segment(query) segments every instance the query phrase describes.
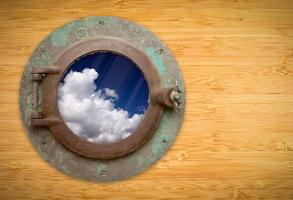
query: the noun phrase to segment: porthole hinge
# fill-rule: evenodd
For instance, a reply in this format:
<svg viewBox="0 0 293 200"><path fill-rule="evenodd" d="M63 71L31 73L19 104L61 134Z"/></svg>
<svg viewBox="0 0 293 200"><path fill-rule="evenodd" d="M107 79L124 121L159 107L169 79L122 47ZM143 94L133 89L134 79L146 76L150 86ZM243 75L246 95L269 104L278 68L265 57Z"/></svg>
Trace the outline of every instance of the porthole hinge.
<svg viewBox="0 0 293 200"><path fill-rule="evenodd" d="M30 126L48 126L57 121L54 119L49 118L43 119L43 115L41 111L39 111L39 98L40 100L39 91L40 83L47 74L57 74L61 73L61 71L60 67L56 67L55 66L51 67L41 67L43 68L37 67L33 67L31 70L31 79L33 82L33 86L32 105L33 103L32 111L30 114Z"/></svg>

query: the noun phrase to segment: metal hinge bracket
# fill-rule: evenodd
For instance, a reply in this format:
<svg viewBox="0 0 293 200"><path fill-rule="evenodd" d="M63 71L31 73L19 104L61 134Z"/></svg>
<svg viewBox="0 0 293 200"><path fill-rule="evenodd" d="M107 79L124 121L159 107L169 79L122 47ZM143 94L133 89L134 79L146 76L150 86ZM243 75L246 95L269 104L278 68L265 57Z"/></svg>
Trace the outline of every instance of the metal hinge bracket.
<svg viewBox="0 0 293 200"><path fill-rule="evenodd" d="M39 111L39 92L40 82L44 79L46 75L51 74L57 74L61 72L61 71L60 67L56 67L54 66L52 67L41 67L43 68L37 67L33 67L31 70L31 79L33 82L33 97L32 95L33 101L32 99L33 104L33 108L31 113L30 114L30 126L46 126L51 124L53 120L54 121L57 121L54 119L55 120L47 119L43 119L43 115L42 112Z"/></svg>

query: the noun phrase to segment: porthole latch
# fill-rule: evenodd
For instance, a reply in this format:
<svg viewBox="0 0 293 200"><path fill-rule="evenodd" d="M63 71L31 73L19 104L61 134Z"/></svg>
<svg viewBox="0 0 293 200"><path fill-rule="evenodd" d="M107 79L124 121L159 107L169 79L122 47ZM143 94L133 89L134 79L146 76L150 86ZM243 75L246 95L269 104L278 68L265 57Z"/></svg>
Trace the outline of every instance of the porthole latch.
<svg viewBox="0 0 293 200"><path fill-rule="evenodd" d="M58 121L57 119L49 118L47 118L43 119L43 114L39 109L39 98L40 100L39 89L40 85L45 76L49 74L57 74L61 72L60 68L55 66L53 67L41 67L43 68L37 67L33 67L31 71L31 79L33 82L33 86L32 105L33 103L32 111L30 114L30 126L32 127L43 126L47 126Z"/></svg>
<svg viewBox="0 0 293 200"><path fill-rule="evenodd" d="M181 89L179 88L178 81L175 81L175 85L172 87L157 90L153 90L155 91L155 95L154 95L157 102L158 102L165 107L170 108L174 108L175 111L178 111L182 102L182 97L183 93Z"/></svg>
<svg viewBox="0 0 293 200"><path fill-rule="evenodd" d="M175 85L172 89L170 93L169 99L170 98L173 104L173 109L174 107L175 111L178 111L179 109L179 107L182 102L182 91L179 87L178 84L178 80L177 82L176 80Z"/></svg>

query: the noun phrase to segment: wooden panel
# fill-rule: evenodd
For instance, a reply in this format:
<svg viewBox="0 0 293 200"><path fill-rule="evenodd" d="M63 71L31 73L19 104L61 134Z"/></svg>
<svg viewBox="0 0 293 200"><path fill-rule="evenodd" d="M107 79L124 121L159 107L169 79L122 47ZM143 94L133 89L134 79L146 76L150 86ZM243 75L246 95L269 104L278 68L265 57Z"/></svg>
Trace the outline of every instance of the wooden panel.
<svg viewBox="0 0 293 200"><path fill-rule="evenodd" d="M289 0L249 0L245 1L237 0L193 1L189 0L131 1L122 0L82 1L16 1L1 1L0 14L0 135L0 199L101 199L144 199L167 198L171 199L220 198L241 199L248 198L293 199L293 2ZM32 147L24 132L19 116L18 99L18 90L22 72L25 64L36 45L54 29L74 19L95 15L113 15L130 19L147 27L158 35L170 47L179 63L184 76L187 90L187 105L184 123L178 138L167 155L145 173L126 181L102 184L89 183L66 176L42 160Z"/></svg>

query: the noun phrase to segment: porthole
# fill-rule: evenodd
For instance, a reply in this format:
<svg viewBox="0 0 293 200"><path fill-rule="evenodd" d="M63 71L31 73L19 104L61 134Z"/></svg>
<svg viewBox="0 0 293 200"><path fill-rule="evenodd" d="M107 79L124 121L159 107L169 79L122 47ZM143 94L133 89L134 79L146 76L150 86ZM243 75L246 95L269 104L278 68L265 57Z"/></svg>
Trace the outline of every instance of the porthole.
<svg viewBox="0 0 293 200"><path fill-rule="evenodd" d="M62 171L73 176L92 181L107 181L120 180L136 175L149 167L163 155L174 141L182 123L184 111L184 89L183 80L177 64L167 47L156 37L144 28L129 21L113 17L92 17L71 22L53 32L38 46L29 60L22 79L20 91L20 109L26 131L32 143L44 159Z"/></svg>

